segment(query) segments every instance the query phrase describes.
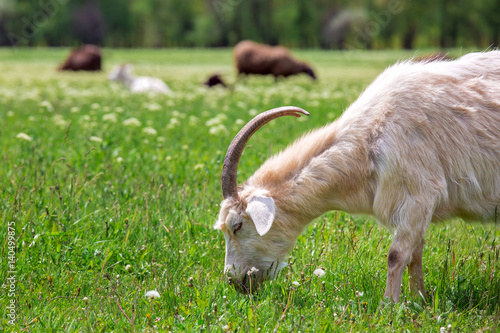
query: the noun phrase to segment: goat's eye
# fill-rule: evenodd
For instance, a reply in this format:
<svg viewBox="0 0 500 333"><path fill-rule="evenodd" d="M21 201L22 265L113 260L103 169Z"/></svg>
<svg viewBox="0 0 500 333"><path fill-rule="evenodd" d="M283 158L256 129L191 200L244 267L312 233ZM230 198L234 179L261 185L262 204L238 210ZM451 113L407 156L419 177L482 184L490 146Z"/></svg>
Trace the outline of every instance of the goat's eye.
<svg viewBox="0 0 500 333"><path fill-rule="evenodd" d="M242 225L242 222L237 223L236 226L235 224L233 228L233 232L235 235L237 231L241 229Z"/></svg>

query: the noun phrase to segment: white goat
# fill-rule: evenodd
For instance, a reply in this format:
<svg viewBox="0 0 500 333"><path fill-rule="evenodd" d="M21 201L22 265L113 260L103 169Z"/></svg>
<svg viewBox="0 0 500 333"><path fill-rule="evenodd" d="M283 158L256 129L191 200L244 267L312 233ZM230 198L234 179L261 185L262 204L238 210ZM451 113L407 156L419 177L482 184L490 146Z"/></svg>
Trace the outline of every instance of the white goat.
<svg viewBox="0 0 500 333"><path fill-rule="evenodd" d="M167 85L161 80L157 78L149 77L135 77L131 74L132 68L133 68L131 64L126 64L124 65L119 65L114 67L110 73L108 78L112 81L119 81L121 82L134 93L145 93L149 92L166 94L170 94L172 92Z"/></svg>
<svg viewBox="0 0 500 333"><path fill-rule="evenodd" d="M237 166L245 145L252 134L270 120L281 116L307 114L304 110L292 106L274 109L261 114L248 123L233 140L226 155L222 175L223 202L215 228L223 231L226 242L225 269L240 290L248 291L250 279L252 291L266 278L274 277L285 261L286 255L309 222L329 210L341 210L353 213L372 214L383 225L396 232L388 256L387 284L384 296L399 301L402 276L407 265L411 277L410 284L413 295L425 294L422 266L422 256L425 234L430 223L453 217L484 220L493 219L500 204L500 50L483 53L472 53L453 61L421 63L409 61L397 64L384 71L344 113L337 121L304 136L282 152L266 161L241 187L237 187Z"/></svg>

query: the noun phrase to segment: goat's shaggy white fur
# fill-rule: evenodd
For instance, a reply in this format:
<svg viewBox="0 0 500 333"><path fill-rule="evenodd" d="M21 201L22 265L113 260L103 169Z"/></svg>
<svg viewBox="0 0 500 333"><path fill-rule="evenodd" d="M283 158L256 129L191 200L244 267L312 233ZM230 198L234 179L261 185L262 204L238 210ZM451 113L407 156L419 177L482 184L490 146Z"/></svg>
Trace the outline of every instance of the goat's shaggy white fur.
<svg viewBox="0 0 500 333"><path fill-rule="evenodd" d="M132 65L128 64L123 65L115 66L112 70L109 75L109 80L114 81L119 81L121 82L134 93L146 93L150 92L154 93L169 94L172 92L167 85L161 80L157 78L149 77L136 77L131 74L132 69Z"/></svg>
<svg viewBox="0 0 500 333"><path fill-rule="evenodd" d="M353 213L362 213L374 215L381 224L395 231L395 237L389 252L386 296L398 302L403 271L408 266L411 277L410 283L412 292L425 294L422 266L422 253L426 231L430 223L456 217L467 219L491 220L495 217L500 201L500 50L481 53L471 53L454 61L420 62L407 61L396 64L384 71L344 113L338 120L301 138L285 150L264 163L239 189L239 198L228 198L222 202L219 219L214 228L223 230L226 240L226 268L240 284L246 284L245 274L252 266L263 272L272 268L265 276L255 277L258 282L266 277L273 277L297 238L309 222L329 210L341 210ZM252 220L261 219L260 223L270 223L269 231L262 233ZM249 207L257 198L261 203L256 214Z"/></svg>

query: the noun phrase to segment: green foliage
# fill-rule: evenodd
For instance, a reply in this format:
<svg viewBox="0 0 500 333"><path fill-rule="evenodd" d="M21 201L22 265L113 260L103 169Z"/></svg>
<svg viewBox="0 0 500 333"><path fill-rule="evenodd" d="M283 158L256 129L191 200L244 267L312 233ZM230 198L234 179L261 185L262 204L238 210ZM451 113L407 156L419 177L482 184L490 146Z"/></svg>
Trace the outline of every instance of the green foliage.
<svg viewBox="0 0 500 333"><path fill-rule="evenodd" d="M411 1L407 0L358 0L354 1L300 0L196 0L188 1L166 0L97 0L93 1L43 0L3 0L0 4L0 45L31 46L65 46L91 42L113 47L183 47L230 46L245 38L271 44L282 44L290 47L347 49L381 48L476 47L485 48L498 45L500 21L498 17L499 2L495 0L470 1L466 0ZM77 15L83 15L84 19L76 20Z"/></svg>
<svg viewBox="0 0 500 333"><path fill-rule="evenodd" d="M500 312L499 229L493 225L469 225L460 221L430 226L424 255L425 283L432 297L425 303L408 300L408 277L404 278L402 304L381 303L385 283L386 257L392 236L371 218L350 216L341 212L330 212L312 222L290 253L289 266L254 295L241 295L228 284L223 273L224 237L212 228L221 199L220 172L225 150L235 134L255 113L283 105L300 105L312 114L307 118L277 120L265 126L254 136L244 154L239 171L240 181L250 176L262 162L305 132L334 120L387 65L415 54L400 52L348 52L298 51L298 55L314 64L320 79L317 83L302 75L275 83L271 77L251 77L231 90L204 88L200 82L217 69L229 83L234 81L230 50L106 50L105 70L124 60L134 61L136 75L154 75L166 81L174 92L173 96L132 95L121 86L108 83L105 73L62 73L54 70L68 50L41 49L1 50L0 78L1 178L0 206L1 230L0 290L1 326L5 330L37 332L122 331L257 331L378 331L468 331L497 331ZM15 232L15 296L9 296L8 235L11 221ZM15 326L9 325L6 308L12 299L16 305ZM152 300L144 297L148 290L157 290L162 297ZM327 273L320 278L312 274L319 267Z"/></svg>

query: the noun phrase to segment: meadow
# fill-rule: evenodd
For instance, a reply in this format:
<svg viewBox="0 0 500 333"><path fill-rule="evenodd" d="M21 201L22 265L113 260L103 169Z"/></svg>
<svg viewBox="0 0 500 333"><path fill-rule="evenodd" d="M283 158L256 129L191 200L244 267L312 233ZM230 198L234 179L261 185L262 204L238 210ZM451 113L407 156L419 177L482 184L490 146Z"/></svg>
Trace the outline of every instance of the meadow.
<svg viewBox="0 0 500 333"><path fill-rule="evenodd" d="M398 51L354 51L346 52L303 50L294 53L313 64L319 78L317 83L302 75L275 83L271 77L251 77L237 84L233 90L204 88L201 84L211 73L218 72L230 83L236 81L230 49L104 50L104 71L100 73L62 73L55 70L68 49L0 49L0 183L1 248L0 331L31 332L339 332L496 332L500 318L500 229L496 223L482 224L455 220L429 227L424 255L424 278L430 296L427 302L410 300L406 273L403 282L403 298L401 304L382 303L388 250L393 236L372 218L331 211L311 223L291 252L287 268L253 295L241 295L228 283L223 271L225 246L223 234L213 229L221 200L220 175L225 151L237 131L257 113L279 106L296 105L310 112L310 117L276 119L253 135L239 165L239 181L248 178L269 156L280 151L300 135L337 118L386 66L417 53ZM158 76L175 92L170 96L130 94L123 86L107 81L107 73L114 64L133 62L135 75ZM144 295L154 289L161 297L152 300ZM326 272L321 278L312 273L319 267ZM451 50L456 57L465 51Z"/></svg>

